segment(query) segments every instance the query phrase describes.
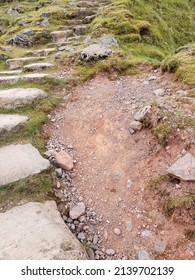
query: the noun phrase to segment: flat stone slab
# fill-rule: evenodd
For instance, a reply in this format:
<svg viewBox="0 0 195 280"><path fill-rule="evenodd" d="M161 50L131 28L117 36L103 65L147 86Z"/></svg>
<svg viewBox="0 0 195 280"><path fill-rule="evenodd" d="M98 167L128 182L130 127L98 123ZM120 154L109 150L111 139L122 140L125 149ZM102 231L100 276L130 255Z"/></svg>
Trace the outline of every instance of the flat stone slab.
<svg viewBox="0 0 195 280"><path fill-rule="evenodd" d="M37 63L29 64L24 66L24 69L28 71L32 71L43 70L54 66L53 64L46 62L42 62L44 63Z"/></svg>
<svg viewBox="0 0 195 280"><path fill-rule="evenodd" d="M40 89L34 88L14 88L12 89L4 90L0 90L0 108L15 108L20 107L24 105L30 104L37 100L42 99L47 97L47 93L44 91Z"/></svg>
<svg viewBox="0 0 195 280"><path fill-rule="evenodd" d="M69 30L59 31L55 31L51 32L51 35L54 42L58 43L65 40L66 38L72 34L72 30L71 29Z"/></svg>
<svg viewBox="0 0 195 280"><path fill-rule="evenodd" d="M11 131L12 129L16 127L20 124L22 124L28 121L28 117L27 116L15 115L9 115L3 114L1 115L0 116L0 135L4 134L3 133Z"/></svg>
<svg viewBox="0 0 195 280"><path fill-rule="evenodd" d="M19 81L19 80L23 80L31 82L35 82L40 80L46 77L49 77L49 75L44 73L33 73L35 74L30 74L14 76L0 76L0 83L15 83Z"/></svg>
<svg viewBox="0 0 195 280"><path fill-rule="evenodd" d="M31 50L27 51L27 53L25 54L30 55L45 56L47 56L52 53L56 51L56 48L48 48L44 49L36 50Z"/></svg>
<svg viewBox="0 0 195 280"><path fill-rule="evenodd" d="M43 57L41 56L37 57L29 57L19 58L13 59L9 59L5 62L8 64L10 70L19 69L17 68L23 67L24 64L28 62L31 62L43 60L47 57L43 56Z"/></svg>
<svg viewBox="0 0 195 280"><path fill-rule="evenodd" d="M22 73L22 70L11 70L9 71L2 71L1 70L0 75L17 75Z"/></svg>
<svg viewBox="0 0 195 280"><path fill-rule="evenodd" d="M11 145L0 148L0 186L2 186L19 180L27 177L31 175L39 173L44 170L48 169L50 165L49 161L43 158L40 154L38 150L30 144L19 144L17 145Z"/></svg>
<svg viewBox="0 0 195 280"><path fill-rule="evenodd" d="M189 153L186 154L180 158L173 164L168 168L168 173L184 181L195 181L195 157L194 157Z"/></svg>
<svg viewBox="0 0 195 280"><path fill-rule="evenodd" d="M4 213L0 213L0 225L1 223L0 232L1 239L0 246L0 260L82 260L80 259L87 260L88 259L87 255L82 245L70 231L62 219L54 201L48 201L42 205L42 203L32 202L19 206L17 206Z"/></svg>

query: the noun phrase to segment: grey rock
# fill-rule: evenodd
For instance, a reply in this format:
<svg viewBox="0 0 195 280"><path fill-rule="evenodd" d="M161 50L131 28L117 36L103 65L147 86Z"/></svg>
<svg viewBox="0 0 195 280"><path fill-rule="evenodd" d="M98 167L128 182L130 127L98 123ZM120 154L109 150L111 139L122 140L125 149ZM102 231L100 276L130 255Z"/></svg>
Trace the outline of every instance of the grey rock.
<svg viewBox="0 0 195 280"><path fill-rule="evenodd" d="M75 219L77 219L85 213L86 209L85 204L82 202L78 202L80 203L74 204L72 203L70 206L70 210L69 212L70 218Z"/></svg>
<svg viewBox="0 0 195 280"><path fill-rule="evenodd" d="M166 249L166 243L165 243L161 241L157 241L155 242L154 243L154 248L156 252L163 253Z"/></svg>
<svg viewBox="0 0 195 280"><path fill-rule="evenodd" d="M83 240L82 241L86 239L85 233L83 232L79 232L77 236L79 240Z"/></svg>
<svg viewBox="0 0 195 280"><path fill-rule="evenodd" d="M132 229L132 222L131 221L127 221L126 224L126 228L128 232L129 230L129 233Z"/></svg>
<svg viewBox="0 0 195 280"><path fill-rule="evenodd" d="M189 153L186 154L180 158L173 164L167 169L168 173L184 181L195 181L195 157L194 157Z"/></svg>
<svg viewBox="0 0 195 280"><path fill-rule="evenodd" d="M0 232L1 239L0 246L0 259L3 260L66 260L73 260L88 259L87 255L83 247L80 243L70 231L62 219L54 201L47 201L45 204L32 202L19 206L15 207L4 213L0 213L0 225L1 223Z"/></svg>
<svg viewBox="0 0 195 280"><path fill-rule="evenodd" d="M108 249L107 248L106 253L108 256L113 256L115 254L115 250L113 249Z"/></svg>
<svg viewBox="0 0 195 280"><path fill-rule="evenodd" d="M106 36L99 39L98 43L104 46L117 46L118 48L118 42L116 38L112 35L108 35L110 36Z"/></svg>
<svg viewBox="0 0 195 280"><path fill-rule="evenodd" d="M95 256L94 251L92 248L89 248L89 250L87 252L90 260L95 260Z"/></svg>
<svg viewBox="0 0 195 280"><path fill-rule="evenodd" d="M44 170L49 169L50 165L49 161L43 158L40 154L37 149L30 144L26 144L22 145L18 144L19 145L11 145L0 148L0 186L2 186L19 180L27 177L31 175L39 173Z"/></svg>
<svg viewBox="0 0 195 280"><path fill-rule="evenodd" d="M152 235L150 231L146 230L145 230L141 232L141 236L144 238L148 238L152 237Z"/></svg>
<svg viewBox="0 0 195 280"><path fill-rule="evenodd" d="M140 131L141 130L143 125L141 125L143 124L139 121L132 120L130 123L129 128L134 130L135 131Z"/></svg>
<svg viewBox="0 0 195 280"><path fill-rule="evenodd" d="M27 116L13 115L9 115L4 114L0 115L0 134L1 136L4 132L8 132L10 131L14 128L20 124L22 124L26 122L27 122L28 118Z"/></svg>
<svg viewBox="0 0 195 280"><path fill-rule="evenodd" d="M14 88L12 89L4 90L0 90L0 107L3 108L15 108L23 106L23 105L30 104L37 100L42 99L47 97L47 93L42 90L35 88Z"/></svg>
<svg viewBox="0 0 195 280"><path fill-rule="evenodd" d="M133 183L130 178L129 180L128 178L127 183L127 187L128 189L132 187Z"/></svg>
<svg viewBox="0 0 195 280"><path fill-rule="evenodd" d="M19 15L19 13L16 9L12 8L10 8L9 10L8 8L7 14L10 16L15 16Z"/></svg>
<svg viewBox="0 0 195 280"><path fill-rule="evenodd" d="M33 42L30 37L34 35L35 33L34 31L30 30L25 30L24 32L14 35L12 38L7 41L7 44L16 45L23 47L29 47L33 45Z"/></svg>
<svg viewBox="0 0 195 280"><path fill-rule="evenodd" d="M93 243L95 246L98 242L98 235L96 233L93 238Z"/></svg>
<svg viewBox="0 0 195 280"><path fill-rule="evenodd" d="M83 19L83 23L87 24L92 22L96 17L96 15L90 15L92 16L87 16Z"/></svg>
<svg viewBox="0 0 195 280"><path fill-rule="evenodd" d="M164 96L165 94L165 89L161 88L154 90L154 92L153 92L157 97L160 96Z"/></svg>
<svg viewBox="0 0 195 280"><path fill-rule="evenodd" d="M3 76L6 75L17 75L22 73L22 70L13 70L9 71L10 70L6 71L2 71L0 72L0 76L3 75Z"/></svg>
<svg viewBox="0 0 195 280"><path fill-rule="evenodd" d="M121 233L120 229L118 228L114 228L114 231L115 235L119 236Z"/></svg>
<svg viewBox="0 0 195 280"><path fill-rule="evenodd" d="M135 114L134 119L137 121L143 121L145 117L149 114L151 110L151 106L146 106L143 108Z"/></svg>
<svg viewBox="0 0 195 280"><path fill-rule="evenodd" d="M187 92L184 90L177 90L176 93L178 94L185 95Z"/></svg>
<svg viewBox="0 0 195 280"><path fill-rule="evenodd" d="M148 252L144 250L140 250L138 253L138 259L141 260L150 260Z"/></svg>
<svg viewBox="0 0 195 280"><path fill-rule="evenodd" d="M83 49L80 55L81 59L87 61L93 60L104 59L108 57L112 54L112 50L109 49L99 44L93 44Z"/></svg>

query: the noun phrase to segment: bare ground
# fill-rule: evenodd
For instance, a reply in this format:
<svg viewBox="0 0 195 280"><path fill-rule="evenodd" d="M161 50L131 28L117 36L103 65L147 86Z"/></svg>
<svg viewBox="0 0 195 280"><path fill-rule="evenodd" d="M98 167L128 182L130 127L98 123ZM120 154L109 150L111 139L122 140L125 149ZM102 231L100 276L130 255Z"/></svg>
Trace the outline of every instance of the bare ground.
<svg viewBox="0 0 195 280"><path fill-rule="evenodd" d="M106 258L115 259L138 259L138 255L141 249L147 251L151 259L195 259L195 243L185 238L184 233L185 228L194 228L194 223L186 222L186 216L180 220L166 217L161 206L162 198L148 187L150 180L162 174L166 174L167 167L174 162L178 154L184 149L185 141L179 141L173 138L167 149L161 148L149 129L145 129L130 135L129 128L129 123L133 116L144 103L148 102L154 97L153 90L160 88L166 88L169 94L185 87L173 81L171 76L162 76L158 71L132 76L121 77L113 81L108 79L106 75L99 75L90 81L78 87L71 93L67 107L58 108L52 115L53 121L45 128L51 137L50 142L59 145L71 153L76 161L73 176L74 185L83 196L85 204L95 210L101 221L94 226L99 237L98 246L104 251L110 248L115 250L117 254ZM177 184L173 182L171 186L174 190L186 188L186 183ZM155 75L157 79L147 82L150 75ZM115 235L114 228L120 229L120 235ZM189 152L194 153L195 149L191 147ZM159 245L161 249L157 249Z"/></svg>

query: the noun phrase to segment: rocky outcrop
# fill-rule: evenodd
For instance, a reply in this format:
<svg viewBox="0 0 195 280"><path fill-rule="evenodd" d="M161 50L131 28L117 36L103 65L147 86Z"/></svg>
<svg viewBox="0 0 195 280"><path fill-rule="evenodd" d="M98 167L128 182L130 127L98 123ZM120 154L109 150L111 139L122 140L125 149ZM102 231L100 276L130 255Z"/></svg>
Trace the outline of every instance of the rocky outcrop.
<svg viewBox="0 0 195 280"><path fill-rule="evenodd" d="M0 232L1 239L0 246L0 259L4 260L74 260L87 259L87 255L83 247L70 231L62 219L54 201L48 201L45 203L29 203L15 207L5 213L0 213L0 225L1 223Z"/></svg>
<svg viewBox="0 0 195 280"><path fill-rule="evenodd" d="M0 116L0 135L4 134L3 133L11 131L11 130L20 124L21 124L25 123L28 119L28 117L27 116L13 115L9 115L3 114L1 115Z"/></svg>

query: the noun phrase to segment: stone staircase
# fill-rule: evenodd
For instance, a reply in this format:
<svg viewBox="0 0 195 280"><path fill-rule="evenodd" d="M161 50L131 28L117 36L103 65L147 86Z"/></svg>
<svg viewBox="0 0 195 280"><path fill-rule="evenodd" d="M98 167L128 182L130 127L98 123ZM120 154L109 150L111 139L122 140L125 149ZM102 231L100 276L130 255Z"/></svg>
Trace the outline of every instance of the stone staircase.
<svg viewBox="0 0 195 280"><path fill-rule="evenodd" d="M59 51L66 51L66 47L79 45L81 41L88 32L90 23L96 18L97 13L101 10L102 6L108 4L109 0L91 1L87 0L85 1L79 1L73 4L72 17L67 20L67 25L58 27L58 30L51 32L51 37L54 42L51 42L45 47L41 49L27 50L24 57L8 59L6 61L7 68L0 72L0 84L13 85L19 81L24 81L32 83L36 82L40 82L51 75L42 72L48 69L51 69L56 66L51 62L52 55ZM0 108L5 109L13 109L31 104L36 101L47 97L47 93L37 88L20 88L16 87L14 88L0 90ZM29 121L27 116L20 116L17 114L0 114L0 133L1 135L13 129L19 125L24 124ZM24 145L20 145L20 149L18 145L9 145L11 146L0 148L1 158L4 158L4 150L8 154L10 150L10 157L12 162L18 162L14 159L20 158L19 154L21 150L34 160L34 164L38 156L34 155L39 152L34 148L26 149ZM5 164L0 164L0 174L4 177L8 176L2 172L6 172L6 168L2 169ZM12 179L8 179L5 184L15 181ZM28 176L32 173L26 172L24 176ZM40 172L42 168L38 168L35 172ZM18 179L24 178L21 176L14 176ZM0 186L5 183L4 181L0 182ZM13 171L17 173L16 169L13 167ZM48 161L45 166L49 167Z"/></svg>
<svg viewBox="0 0 195 280"><path fill-rule="evenodd" d="M51 62L51 56L59 51L65 51L67 46L74 45L79 45L81 40L83 39L87 32L90 24L95 18L97 13L102 6L109 2L105 0L94 2L87 0L89 1L79 1L73 12L73 17L67 21L67 26L62 26L58 28L58 30L51 32L52 42L43 48L34 50L27 50L24 57L13 58L6 61L7 68L0 72L0 109L4 110L8 109L12 109L13 113L11 114L4 113L0 115L0 137L11 131L17 127L25 124L29 121L29 117L14 113L14 109L29 105L36 101L47 98L47 93L39 88L27 88L17 87L17 83L19 81L24 81L32 83L41 81L50 75L42 72L48 69L51 69L56 66ZM0 187L17 181L50 168L50 162L42 157L37 149L29 143L25 144L12 144L0 148ZM8 89L1 89L2 83L4 87L8 85ZM69 257L74 259L73 254Z"/></svg>

